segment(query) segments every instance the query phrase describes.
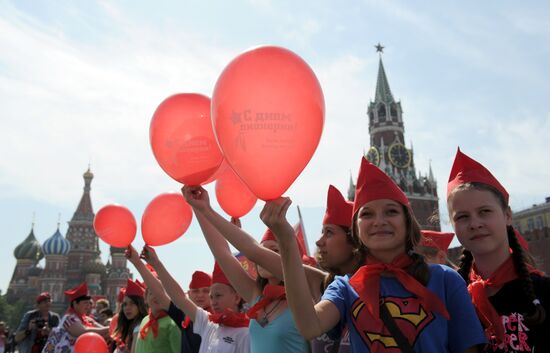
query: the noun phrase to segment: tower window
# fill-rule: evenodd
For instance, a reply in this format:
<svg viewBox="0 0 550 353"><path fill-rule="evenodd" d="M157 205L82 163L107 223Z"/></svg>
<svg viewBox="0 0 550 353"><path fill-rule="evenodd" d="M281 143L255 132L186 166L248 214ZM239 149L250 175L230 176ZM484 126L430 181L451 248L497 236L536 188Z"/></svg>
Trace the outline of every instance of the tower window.
<svg viewBox="0 0 550 353"><path fill-rule="evenodd" d="M381 104L378 109L378 116L380 121L382 122L386 120L386 108L384 104Z"/></svg>
<svg viewBox="0 0 550 353"><path fill-rule="evenodd" d="M398 116L396 106L395 104L392 104L390 108L390 112L391 120L397 122L398 120Z"/></svg>

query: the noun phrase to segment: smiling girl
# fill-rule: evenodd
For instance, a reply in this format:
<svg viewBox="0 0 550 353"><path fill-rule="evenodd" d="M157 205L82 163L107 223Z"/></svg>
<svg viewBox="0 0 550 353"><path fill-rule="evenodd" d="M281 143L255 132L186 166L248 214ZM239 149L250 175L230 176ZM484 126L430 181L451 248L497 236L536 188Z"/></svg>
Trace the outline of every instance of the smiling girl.
<svg viewBox="0 0 550 353"><path fill-rule="evenodd" d="M459 271L466 281L476 308L490 341L484 351L489 352L550 352L550 321L547 317L550 303L550 279L534 268L532 259L526 250L520 244L524 240L512 226L512 213L508 203L509 196L506 190L486 168L464 154L459 149L454 162L448 184L447 201L450 217L458 239L464 247Z"/></svg>

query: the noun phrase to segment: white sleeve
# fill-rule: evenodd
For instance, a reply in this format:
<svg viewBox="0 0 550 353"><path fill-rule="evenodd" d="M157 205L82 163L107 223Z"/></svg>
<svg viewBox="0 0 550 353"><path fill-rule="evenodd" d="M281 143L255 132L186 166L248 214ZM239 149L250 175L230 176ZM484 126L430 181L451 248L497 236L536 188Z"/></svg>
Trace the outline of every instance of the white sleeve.
<svg viewBox="0 0 550 353"><path fill-rule="evenodd" d="M208 312L201 308L197 307L195 316L195 320L193 323L193 332L201 336L202 340L206 340L208 335L211 331L216 329L218 325L211 323L208 318Z"/></svg>
<svg viewBox="0 0 550 353"><path fill-rule="evenodd" d="M249 330L247 327L246 329L239 333L238 345L236 351L236 352L243 353L250 353L250 341Z"/></svg>

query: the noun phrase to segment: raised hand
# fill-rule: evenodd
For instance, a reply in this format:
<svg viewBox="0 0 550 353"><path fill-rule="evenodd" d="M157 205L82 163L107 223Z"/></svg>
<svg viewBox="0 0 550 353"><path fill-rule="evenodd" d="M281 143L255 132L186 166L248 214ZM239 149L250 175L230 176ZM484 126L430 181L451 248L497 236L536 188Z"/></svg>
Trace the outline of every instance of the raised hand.
<svg viewBox="0 0 550 353"><path fill-rule="evenodd" d="M159 264L160 264L160 261L156 252L151 246L147 245L145 245L141 253L140 257L143 259L150 265L154 268Z"/></svg>
<svg viewBox="0 0 550 353"><path fill-rule="evenodd" d="M275 200L267 201L262 210L260 214L261 219L273 232L277 236L284 233L285 230L288 230L288 227L293 228L288 222L286 218L286 214L289 208L292 203L291 199L287 197L282 197Z"/></svg>
<svg viewBox="0 0 550 353"><path fill-rule="evenodd" d="M132 264L136 264L139 260L140 262L140 257L135 248L131 245L129 245L126 250L125 252L125 256Z"/></svg>
<svg viewBox="0 0 550 353"><path fill-rule="evenodd" d="M203 187L199 186L186 186L184 185L181 189L183 195L187 202L194 210L199 211L203 211L210 207L210 202L208 193Z"/></svg>

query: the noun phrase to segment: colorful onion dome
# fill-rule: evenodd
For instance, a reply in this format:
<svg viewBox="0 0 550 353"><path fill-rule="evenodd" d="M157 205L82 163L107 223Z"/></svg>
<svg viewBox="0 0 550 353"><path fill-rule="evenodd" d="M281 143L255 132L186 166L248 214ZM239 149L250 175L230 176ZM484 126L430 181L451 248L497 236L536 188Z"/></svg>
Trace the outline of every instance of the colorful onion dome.
<svg viewBox="0 0 550 353"><path fill-rule="evenodd" d="M59 224L56 231L51 237L46 240L42 246L42 250L46 256L51 255L67 255L71 249L70 242L61 235L59 228Z"/></svg>
<svg viewBox="0 0 550 353"><path fill-rule="evenodd" d="M40 244L35 237L33 228L31 228L31 232L24 241L17 246L14 251L14 255L17 260L27 259L28 260L33 260L37 262L42 259L44 255Z"/></svg>

